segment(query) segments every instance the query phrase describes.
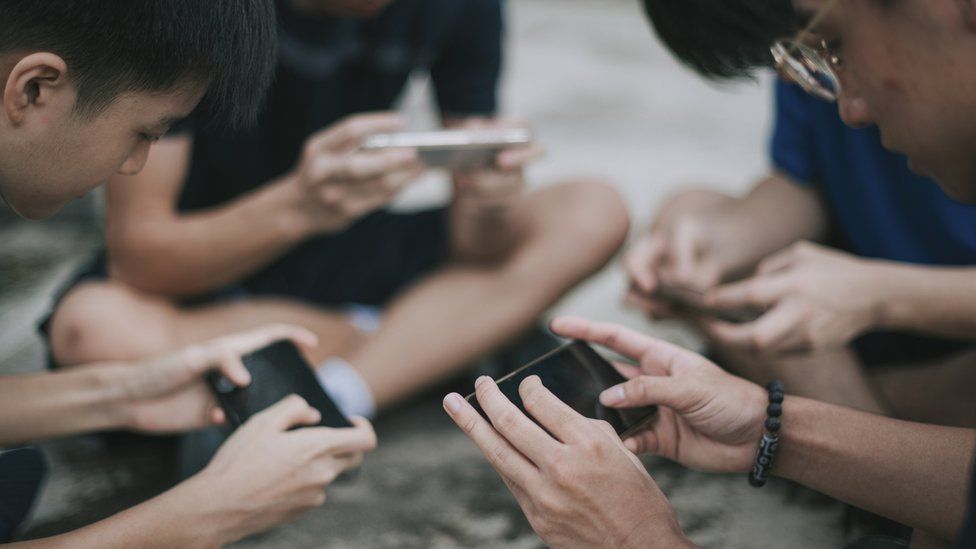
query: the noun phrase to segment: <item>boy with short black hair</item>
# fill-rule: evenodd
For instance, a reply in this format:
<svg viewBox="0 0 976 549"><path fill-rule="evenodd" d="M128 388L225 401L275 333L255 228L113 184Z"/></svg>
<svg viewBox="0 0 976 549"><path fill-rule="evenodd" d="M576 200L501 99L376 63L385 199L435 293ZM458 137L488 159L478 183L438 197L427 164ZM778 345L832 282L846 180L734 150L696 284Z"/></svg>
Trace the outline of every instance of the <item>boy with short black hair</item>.
<svg viewBox="0 0 976 549"><path fill-rule="evenodd" d="M175 122L191 114L203 97L204 113L231 125L243 125L255 117L271 75L275 51L274 6L271 0L56 0L1 0L0 15L0 195L13 210L29 218L45 218L117 173L137 173L145 163L151 144ZM289 433L289 427L316 424L319 413L298 397L290 397L240 428L202 474L143 504L81 530L34 544L82 546L221 545L278 524L324 501L324 488L333 477L358 462L376 440L367 422L358 421L356 428L337 432L311 428ZM126 428L155 433L181 432L224 421L202 379L206 373L217 369L240 386L250 382L239 356L285 337L309 347L316 339L305 330L283 326L267 326L248 333L229 336L142 363L103 363L65 373L12 376L0 379L0 445L97 430ZM18 502L0 501L0 542L10 538L17 527L5 518L23 516L23 509L10 509ZM173 404L161 414L160 403ZM309 455L295 465L295 455Z"/></svg>

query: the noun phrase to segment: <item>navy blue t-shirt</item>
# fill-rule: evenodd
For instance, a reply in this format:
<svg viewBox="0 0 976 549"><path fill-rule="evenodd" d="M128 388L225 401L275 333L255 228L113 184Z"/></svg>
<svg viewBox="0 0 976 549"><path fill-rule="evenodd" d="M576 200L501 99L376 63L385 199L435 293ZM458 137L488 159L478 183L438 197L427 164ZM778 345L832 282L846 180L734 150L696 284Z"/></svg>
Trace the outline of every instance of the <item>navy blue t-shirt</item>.
<svg viewBox="0 0 976 549"><path fill-rule="evenodd" d="M914 174L908 169L906 157L884 150L877 128L853 129L845 125L839 116L836 105L824 102L806 93L794 85L778 82L776 88L776 117L771 149L773 165L801 184L819 186L844 245L850 251L862 256L919 264L940 265L976 265L976 207L955 203L931 180Z"/></svg>
<svg viewBox="0 0 976 549"><path fill-rule="evenodd" d="M814 185L820 190L833 221L832 238L838 246L860 256L925 265L976 265L976 207L953 202L932 180L911 173L905 157L883 149L877 128L853 129L843 123L834 104L823 102L793 85L781 81L776 84L775 126L771 144L772 164L801 185ZM907 335L870 334L856 341L855 346L865 363L873 364L931 359L959 350L961 343Z"/></svg>
<svg viewBox="0 0 976 549"><path fill-rule="evenodd" d="M496 95L502 57L503 27L502 0L396 0L377 17L370 19L336 18L295 12L289 0L278 0L279 56L276 78L266 106L253 130L231 133L221 129L190 126L195 136L191 167L179 204L183 211L216 206L279 177L294 167L306 138L350 114L391 109L414 73L429 73L441 112L448 115L492 115L496 109Z"/></svg>

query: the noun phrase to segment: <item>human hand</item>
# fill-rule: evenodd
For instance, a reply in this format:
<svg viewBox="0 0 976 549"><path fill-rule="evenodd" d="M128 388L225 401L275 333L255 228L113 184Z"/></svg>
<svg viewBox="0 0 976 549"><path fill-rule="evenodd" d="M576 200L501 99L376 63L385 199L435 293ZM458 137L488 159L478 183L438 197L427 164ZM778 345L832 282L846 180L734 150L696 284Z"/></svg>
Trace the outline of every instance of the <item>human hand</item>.
<svg viewBox="0 0 976 549"><path fill-rule="evenodd" d="M705 296L705 304L718 308L752 308L768 311L756 321L743 324L731 324L719 321L704 322L704 327L708 335L721 344L744 351L770 354L820 350L841 347L876 324L884 304L883 287L883 274L872 262L804 241L763 261L754 277L743 281L715 288Z"/></svg>
<svg viewBox="0 0 976 549"><path fill-rule="evenodd" d="M482 376L476 384L477 399L492 422L487 421L456 392L444 399L445 410L476 444L513 493L533 528L548 546L577 548L602 547L677 547L690 545L683 535L668 501L638 460L627 451L609 424L585 418L568 407L544 387L536 375L523 381L519 389L525 408L542 426L537 425L510 402L491 379Z"/></svg>
<svg viewBox="0 0 976 549"><path fill-rule="evenodd" d="M230 543L244 537L296 519L310 509L323 505L326 500L325 488L345 471L358 466L363 461L363 453L376 447L376 438L370 423L360 418L353 418L354 428L311 427L320 421L320 413L295 394L249 419L227 440L204 470L189 481L202 495L206 508L202 513L201 521L212 513L221 531L221 544Z"/></svg>
<svg viewBox="0 0 976 549"><path fill-rule="evenodd" d="M606 390L601 396L602 404L617 408L624 408L658 405L658 413L645 429L625 441L626 448L637 453L653 453L696 469L715 472L745 472L751 469L762 432L767 402L766 392L756 384L731 375L698 354L616 325L569 317L553 319L550 326L554 333L563 337L581 340L604 346L630 359L637 361L637 365L614 364L629 381Z"/></svg>
<svg viewBox="0 0 976 549"><path fill-rule="evenodd" d="M401 116L389 113L374 113L350 116L311 136L306 142L299 163L284 181L293 191L290 206L303 222L304 234L330 233L341 231L362 217L389 204L404 186L416 180L425 170L414 149L393 149L378 151L361 151L362 140L373 134L399 131L404 127Z"/></svg>
<svg viewBox="0 0 976 549"><path fill-rule="evenodd" d="M317 345L317 337L305 329L287 325L270 325L258 329L223 337L161 357L134 364L120 365L118 369L123 393L123 424L134 431L160 433L178 433L224 423L225 417L203 379L209 371L218 371L235 384L242 387L250 384L250 375L241 361L241 356L262 348L274 342L287 339L306 349Z"/></svg>
<svg viewBox="0 0 976 549"><path fill-rule="evenodd" d="M459 171L454 173L454 188L458 198L468 201L495 203L519 197L525 188L524 167L544 154L544 148L536 141L526 145L508 148L499 152L491 166L479 169ZM471 118L450 123L451 127L462 129L495 128L524 128L527 124L523 121L513 119L505 120L497 120L478 118Z"/></svg>
<svg viewBox="0 0 976 549"><path fill-rule="evenodd" d="M670 302L659 295L661 288L666 286L700 292L710 289L720 282L727 272L722 254L721 224L694 214L686 214L676 218L673 222L657 226L650 232L637 239L625 254L624 265L630 281L630 288L626 297L627 303L653 317L662 318L673 316L675 312Z"/></svg>

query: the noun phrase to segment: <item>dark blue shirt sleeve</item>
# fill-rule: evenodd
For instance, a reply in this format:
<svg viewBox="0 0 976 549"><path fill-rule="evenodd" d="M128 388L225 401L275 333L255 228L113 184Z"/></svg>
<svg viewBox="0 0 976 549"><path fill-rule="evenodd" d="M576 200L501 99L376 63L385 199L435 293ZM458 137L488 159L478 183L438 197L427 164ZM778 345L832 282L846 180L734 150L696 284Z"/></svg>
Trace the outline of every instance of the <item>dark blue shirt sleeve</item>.
<svg viewBox="0 0 976 549"><path fill-rule="evenodd" d="M821 178L815 156L815 145L813 135L813 117L816 111L811 103L818 100L794 85L777 80L775 88L775 113L774 128L770 146L772 163L774 167L788 175L798 183L807 185L815 183Z"/></svg>
<svg viewBox="0 0 976 549"><path fill-rule="evenodd" d="M444 116L495 115L497 108L497 91L501 69L504 27L502 0L465 0L466 6L452 30L441 55L431 67L431 74L438 105Z"/></svg>

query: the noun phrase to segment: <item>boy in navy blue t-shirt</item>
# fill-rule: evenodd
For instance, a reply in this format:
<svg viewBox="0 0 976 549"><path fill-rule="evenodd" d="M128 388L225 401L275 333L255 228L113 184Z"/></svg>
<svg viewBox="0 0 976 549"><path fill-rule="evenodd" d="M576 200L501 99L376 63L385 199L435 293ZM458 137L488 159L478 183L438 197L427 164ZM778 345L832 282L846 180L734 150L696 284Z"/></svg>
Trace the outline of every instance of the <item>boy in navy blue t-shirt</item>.
<svg viewBox="0 0 976 549"><path fill-rule="evenodd" d="M666 303L649 297L659 283L702 289L707 306L723 308L753 308L765 313L753 322L737 324L706 320L701 323L714 353L726 366L754 380L782 379L795 393L875 412L926 421L963 425L976 425L976 413L959 392L967 380L976 382L976 370L966 366L971 335L976 333L976 295L970 289L976 263L976 207L955 203L933 181L912 173L904 157L884 150L876 128L852 129L843 123L834 105L822 101L789 84L776 83L776 115L771 147L773 172L742 199L699 190L678 194L662 210L651 232L632 247L627 263L633 283L631 301L651 313L668 314ZM925 368L873 369L882 364Z"/></svg>

